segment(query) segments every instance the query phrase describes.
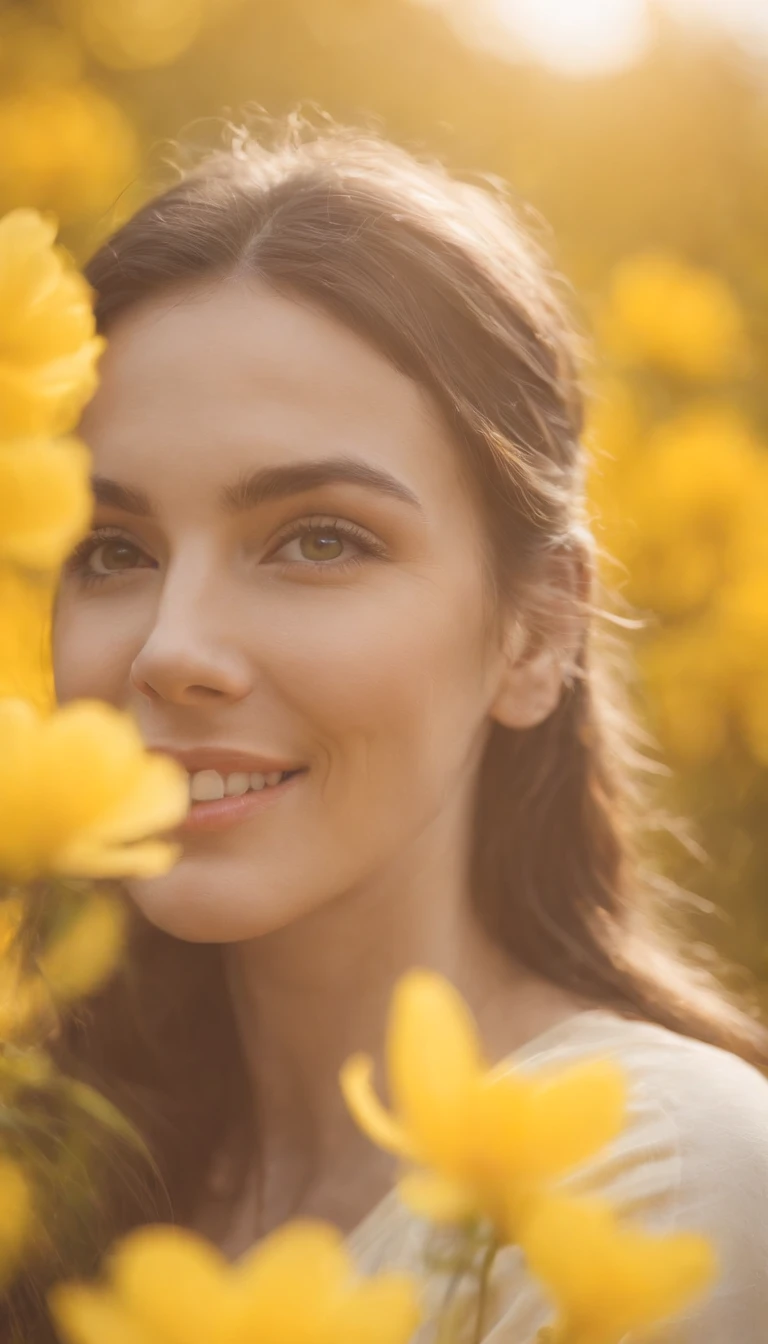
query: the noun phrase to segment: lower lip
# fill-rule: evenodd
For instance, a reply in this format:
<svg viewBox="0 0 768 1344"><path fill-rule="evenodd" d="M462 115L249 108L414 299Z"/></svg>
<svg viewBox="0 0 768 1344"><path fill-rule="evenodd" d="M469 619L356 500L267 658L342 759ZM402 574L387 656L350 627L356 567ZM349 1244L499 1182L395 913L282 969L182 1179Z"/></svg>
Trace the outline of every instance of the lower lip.
<svg viewBox="0 0 768 1344"><path fill-rule="evenodd" d="M278 784L237 796L227 796L221 799L193 803L187 816L179 828L183 833L222 830L246 820L255 814L276 804L303 779L307 771L301 770Z"/></svg>

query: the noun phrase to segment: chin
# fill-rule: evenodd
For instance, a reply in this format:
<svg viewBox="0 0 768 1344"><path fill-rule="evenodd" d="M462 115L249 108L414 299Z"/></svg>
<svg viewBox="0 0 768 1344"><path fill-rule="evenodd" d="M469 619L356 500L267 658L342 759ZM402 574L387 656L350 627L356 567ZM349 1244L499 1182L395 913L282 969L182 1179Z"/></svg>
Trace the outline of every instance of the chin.
<svg viewBox="0 0 768 1344"><path fill-rule="evenodd" d="M254 866L222 862L220 858L205 859L198 855L194 857L183 857L169 873L161 877L133 881L126 884L129 896L147 920L165 933L184 941L200 943L226 943L244 941L273 932L299 918L303 911L281 897L274 883L261 880L254 876Z"/></svg>

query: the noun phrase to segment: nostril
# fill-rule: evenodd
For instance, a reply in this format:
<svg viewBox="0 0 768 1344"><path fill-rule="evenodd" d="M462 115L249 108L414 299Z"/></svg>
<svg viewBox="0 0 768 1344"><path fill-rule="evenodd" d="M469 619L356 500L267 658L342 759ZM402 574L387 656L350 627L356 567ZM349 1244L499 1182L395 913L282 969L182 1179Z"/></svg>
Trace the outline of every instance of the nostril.
<svg viewBox="0 0 768 1344"><path fill-rule="evenodd" d="M195 698L202 699L217 699L225 697L225 692L217 688L201 685L192 685L188 687L187 693Z"/></svg>

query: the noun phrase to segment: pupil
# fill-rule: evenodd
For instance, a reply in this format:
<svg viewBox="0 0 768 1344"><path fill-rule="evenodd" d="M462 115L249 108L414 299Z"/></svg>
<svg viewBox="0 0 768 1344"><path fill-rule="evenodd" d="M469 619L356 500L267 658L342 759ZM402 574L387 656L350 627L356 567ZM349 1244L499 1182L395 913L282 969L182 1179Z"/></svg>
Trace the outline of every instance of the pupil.
<svg viewBox="0 0 768 1344"><path fill-rule="evenodd" d="M104 544L102 551L102 561L105 569L117 569L128 568L135 560L135 547L123 541L116 540Z"/></svg>

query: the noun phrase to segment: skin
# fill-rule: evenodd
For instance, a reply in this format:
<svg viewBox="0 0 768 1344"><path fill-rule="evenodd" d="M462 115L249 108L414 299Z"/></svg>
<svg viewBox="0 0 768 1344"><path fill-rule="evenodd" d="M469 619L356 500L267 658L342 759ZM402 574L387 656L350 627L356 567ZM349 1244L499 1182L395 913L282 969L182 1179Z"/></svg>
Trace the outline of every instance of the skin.
<svg viewBox="0 0 768 1344"><path fill-rule="evenodd" d="M80 425L99 475L146 496L152 513L139 518L112 503L98 505L94 524L110 534L64 575L57 610L54 660L59 698L97 696L133 712L149 745L245 749L305 764L309 771L278 804L226 830L185 836L183 858L169 876L131 884L130 894L151 922L181 939L224 943L232 993L257 1105L260 1142L254 1142L254 1179L235 1205L203 1207L196 1223L232 1255L290 1215L324 1216L349 1230L390 1186L392 1163L358 1135L338 1096L337 1069L353 1049L382 1053L387 1006L395 979L411 965L428 965L450 976L469 1000L494 1059L588 1005L527 972L485 938L473 918L467 873L473 788L493 719L521 728L542 720L558 703L562 672L550 649L530 652L521 613L510 611L496 628L487 619L482 520L456 451L429 396L350 330L311 305L241 281L197 284L139 305L116 323L101 365L101 384ZM416 503L351 482L326 484L238 511L223 506L222 493L259 468L341 457L387 473L416 498ZM375 546L368 554L334 522L356 525ZM315 532L290 539L294 524L312 519Z"/></svg>

